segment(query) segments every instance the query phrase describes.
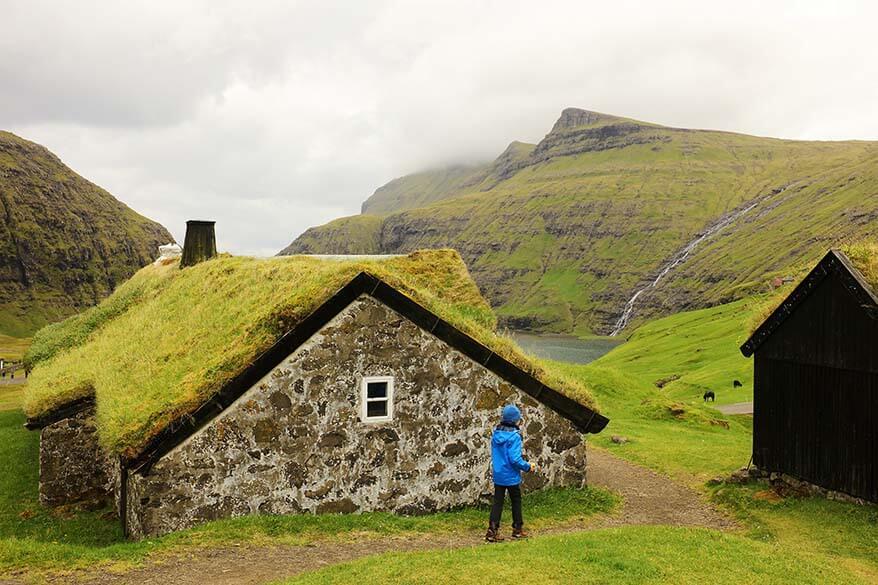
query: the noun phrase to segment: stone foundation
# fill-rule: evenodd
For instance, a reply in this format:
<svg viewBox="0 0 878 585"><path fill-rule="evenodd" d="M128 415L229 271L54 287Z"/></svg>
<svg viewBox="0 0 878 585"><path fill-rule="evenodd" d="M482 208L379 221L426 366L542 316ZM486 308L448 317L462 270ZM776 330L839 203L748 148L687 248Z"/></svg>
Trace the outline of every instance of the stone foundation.
<svg viewBox="0 0 878 585"><path fill-rule="evenodd" d="M719 478L727 483L742 484L760 481L766 481L781 497L806 497L817 496L859 505L875 505L875 503L841 492L831 490L809 482L798 479L785 473L767 471L752 466L748 468L742 468L736 471L728 478Z"/></svg>
<svg viewBox="0 0 878 585"><path fill-rule="evenodd" d="M525 474L524 489L538 489L548 485L582 487L586 480L586 452L583 437L566 420L369 296L360 297L214 420L155 463L145 475L129 474L127 486L127 525L130 536L137 538L171 532L213 519L251 514L342 513L381 510L405 514L422 514L474 503L490 492L490 436L503 404L515 401L523 411L524 456L538 465L539 475ZM360 384L363 376L393 376L395 381L394 419L389 422L377 423L360 421Z"/></svg>
<svg viewBox="0 0 878 585"><path fill-rule="evenodd" d="M119 480L119 465L117 461L106 456L98 443L94 421L94 408L92 407L74 415L44 427L40 434L40 464L39 497L42 504L48 506L57 506L76 503L99 505L110 502L116 493Z"/></svg>

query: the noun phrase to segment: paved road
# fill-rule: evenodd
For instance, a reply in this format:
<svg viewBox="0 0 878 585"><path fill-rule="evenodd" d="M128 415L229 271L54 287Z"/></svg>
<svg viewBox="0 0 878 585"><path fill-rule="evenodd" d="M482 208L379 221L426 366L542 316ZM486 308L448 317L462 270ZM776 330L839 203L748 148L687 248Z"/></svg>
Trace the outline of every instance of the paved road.
<svg viewBox="0 0 878 585"><path fill-rule="evenodd" d="M744 402L717 406L717 409L724 414L731 415L753 415L753 401L748 402Z"/></svg>

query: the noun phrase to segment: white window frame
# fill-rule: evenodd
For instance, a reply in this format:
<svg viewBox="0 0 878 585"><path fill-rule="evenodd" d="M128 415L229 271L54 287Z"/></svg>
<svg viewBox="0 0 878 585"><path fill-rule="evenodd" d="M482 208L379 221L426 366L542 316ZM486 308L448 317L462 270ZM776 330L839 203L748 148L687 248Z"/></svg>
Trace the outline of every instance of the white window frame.
<svg viewBox="0 0 878 585"><path fill-rule="evenodd" d="M393 420L394 386L394 376L370 376L362 378L360 392L360 417L362 422L367 423L379 423L388 422ZM385 382L387 385L387 398L368 399L368 384L376 382ZM387 415L378 417L377 416L367 417L368 410L367 406L368 402L377 402L380 401L387 401Z"/></svg>

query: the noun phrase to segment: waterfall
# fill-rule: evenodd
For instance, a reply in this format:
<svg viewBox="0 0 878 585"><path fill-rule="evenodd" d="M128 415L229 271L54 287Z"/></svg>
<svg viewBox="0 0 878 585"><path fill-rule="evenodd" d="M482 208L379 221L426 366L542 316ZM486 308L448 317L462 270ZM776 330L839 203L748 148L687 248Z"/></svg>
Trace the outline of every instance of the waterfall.
<svg viewBox="0 0 878 585"><path fill-rule="evenodd" d="M765 198L761 198L745 207L728 213L690 241L672 257L670 261L664 265L654 280L636 291L627 302L622 313L609 336L616 336L626 327L634 311L638 299L644 292L656 287L661 280L672 270L685 261L694 250L704 241L730 225L757 206ZM771 192L771 196L782 193L787 187Z"/></svg>

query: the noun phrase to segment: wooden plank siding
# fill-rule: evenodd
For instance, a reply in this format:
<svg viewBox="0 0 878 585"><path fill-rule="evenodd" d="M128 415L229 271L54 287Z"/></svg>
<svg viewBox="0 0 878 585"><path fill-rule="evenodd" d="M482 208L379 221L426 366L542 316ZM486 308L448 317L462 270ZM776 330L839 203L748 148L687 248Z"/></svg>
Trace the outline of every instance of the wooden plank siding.
<svg viewBox="0 0 878 585"><path fill-rule="evenodd" d="M878 322L862 306L837 275L830 273L756 351L754 369L754 427L753 450L754 463L764 470L782 472L824 487L873 501L878 501L878 363Z"/></svg>
<svg viewBox="0 0 878 585"><path fill-rule="evenodd" d="M878 451L878 427L875 423L875 405L878 401L878 376L863 372L855 372L822 366L806 365L763 358L757 354L755 373L760 389L754 397L754 462L760 469L782 472L824 487L873 501L878 501L878 472L876 462Z"/></svg>

